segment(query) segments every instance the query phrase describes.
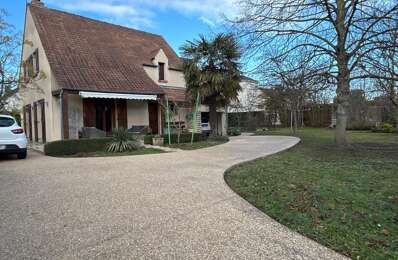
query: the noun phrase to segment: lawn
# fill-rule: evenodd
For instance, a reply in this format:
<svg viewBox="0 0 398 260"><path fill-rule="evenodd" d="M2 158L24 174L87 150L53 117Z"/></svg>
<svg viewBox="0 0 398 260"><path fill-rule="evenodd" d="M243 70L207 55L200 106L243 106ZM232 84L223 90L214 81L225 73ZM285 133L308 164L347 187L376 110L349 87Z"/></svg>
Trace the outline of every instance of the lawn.
<svg viewBox="0 0 398 260"><path fill-rule="evenodd" d="M299 131L298 136L303 140L300 144L290 150L271 156L237 166L230 170L226 175L226 180L232 189L258 208L281 223L298 232L317 241L326 246L354 259L398 259L398 135L366 132L349 132L349 138L352 143L352 147L348 149L338 149L333 144L334 136L333 130L319 129L307 129ZM289 129L284 129L268 132L272 135L289 135Z"/></svg>
<svg viewBox="0 0 398 260"><path fill-rule="evenodd" d="M119 156L125 156L138 155L155 154L164 153L164 151L159 149L153 148L140 148L142 149L135 150L119 153L113 153L105 151L101 151L84 153L79 153L64 157L100 157Z"/></svg>
<svg viewBox="0 0 398 260"><path fill-rule="evenodd" d="M205 148L213 146L222 144L228 142L228 138L208 138L207 140L203 141L194 142L193 144L189 143L184 143L176 144L166 145L167 147L176 148L184 150L193 150Z"/></svg>

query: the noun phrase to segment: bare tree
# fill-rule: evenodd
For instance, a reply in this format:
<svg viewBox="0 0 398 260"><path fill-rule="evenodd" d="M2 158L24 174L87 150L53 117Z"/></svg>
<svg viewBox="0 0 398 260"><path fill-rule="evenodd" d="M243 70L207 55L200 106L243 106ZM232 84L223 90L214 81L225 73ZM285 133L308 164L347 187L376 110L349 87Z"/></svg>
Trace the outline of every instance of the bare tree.
<svg viewBox="0 0 398 260"><path fill-rule="evenodd" d="M14 94L18 93L20 89L33 89L37 91L43 91L38 83L42 79L46 79L46 74L42 71L36 71L32 64L26 61L20 62L22 41L20 35L20 33L15 30L14 26L6 22L7 13L4 9L0 9L0 111L5 111L7 105ZM26 40L22 44L32 45L32 41ZM18 102L18 97L15 96L14 103L16 98ZM23 71L19 69L23 67Z"/></svg>
<svg viewBox="0 0 398 260"><path fill-rule="evenodd" d="M290 115L290 122L293 133L296 133L298 127L303 118L304 108L307 102L314 99L319 93L329 88L328 76L324 69L325 66L319 66L319 62L314 64L310 62L312 54L311 52L292 52L281 57L272 59L267 67L267 85L272 86L274 91L273 95L266 97L265 101L266 105L272 106L277 103L288 108Z"/></svg>
<svg viewBox="0 0 398 260"><path fill-rule="evenodd" d="M6 22L4 18L8 15L4 9L0 9L0 111L4 111L9 99L9 98L17 92L18 78L18 74L20 39L19 34L15 32L14 27Z"/></svg>
<svg viewBox="0 0 398 260"><path fill-rule="evenodd" d="M373 81L374 91L381 93L388 98L390 107L389 110L394 114L391 116L395 117L396 126L398 130L398 55L398 21L385 21L380 25L383 27L394 28L388 32L379 36L375 44L378 47L371 54L366 57L362 66L366 74L370 75Z"/></svg>
<svg viewBox="0 0 398 260"><path fill-rule="evenodd" d="M361 0L241 0L240 5L242 12L240 16L232 21L239 34L246 43L251 56L261 61L258 65L263 66L269 62L270 58L265 50L272 48L278 53L278 58L292 52L311 49L313 53L312 60L332 65L328 71L328 76L336 83L337 105L336 142L338 146L347 146L346 128L347 122L347 110L349 103L350 83L357 79L361 79L369 75L360 72L362 60L378 46L374 44L380 35L390 32L394 28L378 26L385 21L395 21L398 8L398 3L394 1Z"/></svg>

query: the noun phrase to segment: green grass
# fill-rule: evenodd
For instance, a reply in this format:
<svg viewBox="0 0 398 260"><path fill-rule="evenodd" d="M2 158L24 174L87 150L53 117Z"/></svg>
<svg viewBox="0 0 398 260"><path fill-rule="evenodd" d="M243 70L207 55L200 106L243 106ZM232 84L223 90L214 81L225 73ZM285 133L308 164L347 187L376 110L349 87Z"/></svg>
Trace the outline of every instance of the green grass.
<svg viewBox="0 0 398 260"><path fill-rule="evenodd" d="M294 148L284 152L237 166L226 174L226 181L236 192L258 208L281 223L298 232L317 241L322 244L354 259L398 259L398 135L366 132L348 132L352 147L347 149L339 149L334 146L334 131L324 129L306 129L298 132L302 142ZM289 135L289 129L269 131L270 135Z"/></svg>
<svg viewBox="0 0 398 260"><path fill-rule="evenodd" d="M140 148L142 149L135 150L119 153L113 153L105 151L101 151L84 153L79 153L64 157L101 157L120 156L127 156L138 155L155 154L164 153L164 151L159 149L153 148Z"/></svg>
<svg viewBox="0 0 398 260"><path fill-rule="evenodd" d="M176 144L166 145L167 147L176 148L184 150L193 150L205 148L213 146L222 144L228 142L227 138L226 140L222 139L218 140L206 139L208 140L195 142L193 144L189 143L184 143Z"/></svg>

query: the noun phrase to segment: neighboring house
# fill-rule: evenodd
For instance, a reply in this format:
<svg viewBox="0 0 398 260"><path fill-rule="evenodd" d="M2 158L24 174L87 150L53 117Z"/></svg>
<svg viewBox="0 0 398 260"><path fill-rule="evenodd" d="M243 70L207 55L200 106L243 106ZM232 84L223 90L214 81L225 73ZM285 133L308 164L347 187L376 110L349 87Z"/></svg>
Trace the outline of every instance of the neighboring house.
<svg viewBox="0 0 398 260"><path fill-rule="evenodd" d="M238 94L238 101L232 102L228 108L228 123L230 127L239 127L248 130L252 131L260 127L268 127L274 125L280 125L279 115L268 112L265 104L264 99L266 95L267 89L260 87L259 82L253 79L243 75L240 85L241 85L241 90Z"/></svg>
<svg viewBox="0 0 398 260"><path fill-rule="evenodd" d="M146 126L155 134L163 134L165 123L163 109L166 98L172 103L179 104L179 116L189 129L188 114L192 112L192 106L186 96L184 75L181 69L182 61L168 44L161 36L99 21L45 7L39 0L34 0L27 7L25 22L24 43L22 54L24 76L31 79L27 87L22 89L24 127L31 141L42 142L78 138L82 128L93 127L109 133L115 128L131 128L139 126ZM202 106L204 112L207 106Z"/></svg>
<svg viewBox="0 0 398 260"><path fill-rule="evenodd" d="M255 112L264 111L264 108L261 96L263 91L260 89L258 81L255 80L246 76L242 76L241 83L240 82L241 90L238 94L238 101L232 102L228 109L228 113L251 112Z"/></svg>

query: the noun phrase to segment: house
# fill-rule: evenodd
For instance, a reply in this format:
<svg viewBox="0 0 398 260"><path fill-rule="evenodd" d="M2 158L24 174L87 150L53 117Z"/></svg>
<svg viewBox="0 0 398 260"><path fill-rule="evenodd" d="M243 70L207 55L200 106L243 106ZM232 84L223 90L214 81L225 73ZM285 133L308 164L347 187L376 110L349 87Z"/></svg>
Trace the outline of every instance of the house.
<svg viewBox="0 0 398 260"><path fill-rule="evenodd" d="M265 94L267 90L260 86L258 81L246 76L242 76L242 79L240 84L241 88L240 92L238 93L238 97L237 101L233 102L228 108L228 125L231 127L237 127L242 128L246 130L252 131L260 127L267 127L279 124L279 120L277 116L267 111L265 106L264 101Z"/></svg>
<svg viewBox="0 0 398 260"><path fill-rule="evenodd" d="M164 107L167 102L179 105L178 118L183 121L187 129L191 127L188 119L193 107L186 94L184 76L182 70L182 60L161 36L100 21L48 8L39 0L33 0L27 6L25 18L24 41L22 56L22 76L27 80L26 87L20 88L23 102L23 124L29 139L36 142L45 142L66 139L78 139L83 128L96 128L109 134L115 128L148 127L153 134L163 134L165 125ZM205 112L207 106L201 106Z"/></svg>
<svg viewBox="0 0 398 260"><path fill-rule="evenodd" d="M258 81L246 76L242 76L240 83L241 89L238 94L238 99L234 102L228 107L228 113L238 113L253 112L257 112L264 111L264 108L261 96L262 92Z"/></svg>

